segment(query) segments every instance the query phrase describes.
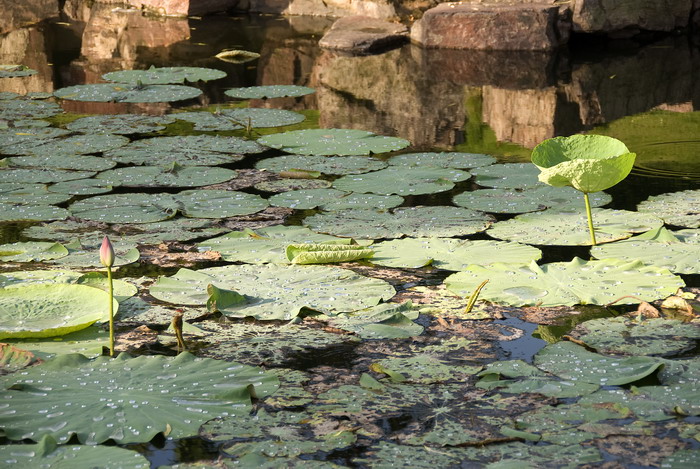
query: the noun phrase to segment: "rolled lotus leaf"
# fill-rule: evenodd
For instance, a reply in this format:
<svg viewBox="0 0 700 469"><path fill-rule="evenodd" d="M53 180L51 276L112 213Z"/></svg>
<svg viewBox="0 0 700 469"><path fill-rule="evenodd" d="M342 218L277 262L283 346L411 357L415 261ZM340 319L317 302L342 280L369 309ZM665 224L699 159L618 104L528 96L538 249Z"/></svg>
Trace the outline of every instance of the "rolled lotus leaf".
<svg viewBox="0 0 700 469"><path fill-rule="evenodd" d="M292 244L286 247L287 258L294 264L312 264L342 262L352 261L371 257L374 253L373 250L364 246L354 245L330 244Z"/></svg>

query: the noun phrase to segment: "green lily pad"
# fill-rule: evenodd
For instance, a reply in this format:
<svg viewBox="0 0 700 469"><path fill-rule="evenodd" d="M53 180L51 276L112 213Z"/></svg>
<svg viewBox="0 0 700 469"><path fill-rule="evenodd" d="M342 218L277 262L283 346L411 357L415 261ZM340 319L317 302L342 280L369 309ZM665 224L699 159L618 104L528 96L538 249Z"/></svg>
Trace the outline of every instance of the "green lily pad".
<svg viewBox="0 0 700 469"><path fill-rule="evenodd" d="M0 221L41 221L62 220L67 218L71 214L68 210L51 205L44 205L0 203Z"/></svg>
<svg viewBox="0 0 700 469"><path fill-rule="evenodd" d="M399 238L404 236L415 237L427 237L431 236L446 237L467 235L483 231L491 224L491 217L482 213L462 208L445 206L432 206L422 207L399 208L394 209L392 213L365 209L342 210L318 214L305 218L302 223L315 231L343 237L351 237L357 239Z"/></svg>
<svg viewBox="0 0 700 469"><path fill-rule="evenodd" d="M497 262L511 264L523 264L540 259L542 254L540 250L533 247L517 243L485 240L465 240L445 238L432 238L397 239L378 243L371 247L376 251L370 262L390 267L407 268L419 268L429 265L443 269L459 271L471 264L488 265Z"/></svg>
<svg viewBox="0 0 700 469"><path fill-rule="evenodd" d="M673 409L675 414L696 416L700 415L700 390L697 383L679 383L668 386L644 386L636 389L641 393L658 402L662 402L667 406Z"/></svg>
<svg viewBox="0 0 700 469"><path fill-rule="evenodd" d="M574 135L567 137L557 137L546 140L535 147L532 153L532 161L541 171L538 180L553 186L571 186L584 193L591 193L607 189L622 181L630 172L634 164L636 155L628 150L624 143L614 138L601 135Z"/></svg>
<svg viewBox="0 0 700 469"><path fill-rule="evenodd" d="M44 156L30 156L10 157L5 160L11 167L24 167L47 168L66 169L90 171L102 171L113 168L116 164L115 162L101 157L86 155L69 155L57 153L51 153Z"/></svg>
<svg viewBox="0 0 700 469"><path fill-rule="evenodd" d="M378 136L370 132L353 129L306 129L285 132L266 136L258 139L258 143L293 154L316 155L367 155L395 151L406 147L411 144L406 140L394 137Z"/></svg>
<svg viewBox="0 0 700 469"><path fill-rule="evenodd" d="M0 100L0 119L10 120L12 121L20 119L37 119L51 117L63 113L63 109L58 104L50 102L24 99L12 99L10 100Z"/></svg>
<svg viewBox="0 0 700 469"><path fill-rule="evenodd" d="M500 392L516 394L527 393L532 393L561 399L566 398L573 398L583 396L594 392L600 388L595 384L561 380L549 377L532 377L519 380L499 380L493 381L486 379L482 379L476 386L491 390L496 389Z"/></svg>
<svg viewBox="0 0 700 469"><path fill-rule="evenodd" d="M498 188L484 189L466 192L457 195L452 199L455 205L492 213L522 213L543 210L547 208L553 208L558 210L577 209L584 206L583 196L581 192L569 187L535 186L527 189L502 189ZM589 200L592 207L598 207L606 204L613 200L611 196L603 192L590 195Z"/></svg>
<svg viewBox="0 0 700 469"><path fill-rule="evenodd" d="M296 124L305 120L305 115L296 112L280 109L254 108L240 108L238 109L225 109L220 111L221 115L231 119L235 122L244 126L250 126L254 128L260 128L279 127Z"/></svg>
<svg viewBox="0 0 700 469"><path fill-rule="evenodd" d="M404 198L398 195L383 195L367 193L361 193L351 192L344 194L336 199L327 201L317 207L321 210L330 211L358 209L386 210L400 206L404 202Z"/></svg>
<svg viewBox="0 0 700 469"><path fill-rule="evenodd" d="M233 170L219 167L199 166L180 166L175 162L171 167L163 166L134 166L118 168L102 172L95 177L108 185L131 187L197 187L224 182L235 178L238 173Z"/></svg>
<svg viewBox="0 0 700 469"><path fill-rule="evenodd" d="M78 132L95 133L103 133L127 135L134 134L155 132L164 129L166 125L175 121L174 116L170 115L162 116L156 116L129 114L118 114L114 115L97 115L85 117L77 119L66 125L67 129Z"/></svg>
<svg viewBox="0 0 700 469"><path fill-rule="evenodd" d="M700 465L700 453L695 449L689 449L685 450L680 450L665 458L661 463L660 467L672 469L692 469Z"/></svg>
<svg viewBox="0 0 700 469"><path fill-rule="evenodd" d="M458 381L464 381L469 376L478 373L482 368L482 366L478 366L451 365L430 354L417 353L409 357L394 357L381 360L372 365L377 372L387 373L391 379L392 373L399 373L406 382L425 384L438 383L457 380Z"/></svg>
<svg viewBox="0 0 700 469"><path fill-rule="evenodd" d="M388 160L389 164L395 166L408 166L413 167L418 166L422 167L429 166L434 167L464 169L468 169L492 165L496 162L496 158L483 154L456 152L423 152L421 153L410 153L394 156Z"/></svg>
<svg viewBox="0 0 700 469"><path fill-rule="evenodd" d="M3 154L22 155L38 155L44 157L59 155L80 155L103 152L124 146L129 143L129 139L123 136L108 134L82 134L59 138L33 141L29 140L25 140L16 144L3 146L0 150Z"/></svg>
<svg viewBox="0 0 700 469"><path fill-rule="evenodd" d="M94 195L112 192L113 186L108 184L103 181L91 178L89 179L82 179L60 182L52 184L48 187L48 191L60 194L75 195Z"/></svg>
<svg viewBox="0 0 700 469"><path fill-rule="evenodd" d="M636 387L633 392L623 388L613 388L601 389L593 393L583 396L578 402L585 405L597 404L603 406L614 406L621 409L629 409L637 419L650 422L668 420L674 418L672 411L672 406L668 401L652 399L645 395L638 392Z"/></svg>
<svg viewBox="0 0 700 469"><path fill-rule="evenodd" d="M173 114L171 114L175 119L185 121L194 124L193 130L198 131L229 131L243 128L243 126L224 116L220 113L215 113L204 111L193 111L189 112L180 112Z"/></svg>
<svg viewBox="0 0 700 469"><path fill-rule="evenodd" d="M259 161L256 165L257 169L279 172L295 170L316 171L324 174L335 175L360 174L385 168L388 164L378 159L364 156L329 156L307 155L284 155Z"/></svg>
<svg viewBox="0 0 700 469"><path fill-rule="evenodd" d="M122 353L116 359L101 357L91 360L79 354L61 355L20 375L11 375L1 378L4 389L11 388L2 393L3 401L12 407L13 413L4 412L0 414L0 422L8 438L14 440L28 438L38 440L45 435L50 435L63 444L74 434L81 443L95 445L111 439L119 443L147 442L159 433L166 433L169 437L178 438L196 435L201 424L212 418L250 412L250 397L263 398L277 390L278 380L274 375L257 368L224 361L197 358L186 352L173 358L161 356L141 356L134 358Z"/></svg>
<svg viewBox="0 0 700 469"><path fill-rule="evenodd" d="M296 190L330 188L332 184L330 181L319 179L306 179L285 178L281 179L265 181L253 185L255 189L266 192L278 193Z"/></svg>
<svg viewBox="0 0 700 469"><path fill-rule="evenodd" d="M172 195L168 194L111 194L109 195L100 195L84 199L74 203L70 207L71 212L74 216L79 218L107 223L150 223L165 220L174 217L180 207Z"/></svg>
<svg viewBox="0 0 700 469"><path fill-rule="evenodd" d="M4 78L23 77L34 75L38 73L37 70L32 69L24 65L18 64L2 64L0 67L0 78Z"/></svg>
<svg viewBox="0 0 700 469"><path fill-rule="evenodd" d="M537 167L529 163L507 163L505 164L498 164L485 167L476 168L470 171L475 177L475 182L482 186L495 188L516 189L521 189L535 187L544 185L538 179L539 171Z"/></svg>
<svg viewBox="0 0 700 469"><path fill-rule="evenodd" d="M53 93L58 98L77 101L100 102L135 103L169 102L193 99L201 95L202 91L197 88L179 85L140 85L101 83L103 84L91 84L75 85L57 90Z"/></svg>
<svg viewBox="0 0 700 469"><path fill-rule="evenodd" d="M111 72L102 75L102 78L107 81L121 83L150 85L183 84L186 82L209 81L224 78L226 73L216 69L197 67L151 67L146 70L123 70Z"/></svg>
<svg viewBox="0 0 700 469"><path fill-rule="evenodd" d="M644 265L638 261L627 262L611 259L596 261L585 261L575 257L572 261L552 263L539 266L534 261L527 265L514 265L495 263L488 267L470 265L463 271L449 276L445 281L448 290L462 296L469 296L480 283L489 278L489 281L480 292L480 298L494 303L515 306L537 305L546 307L551 306L583 304L595 304L602 305L621 299L620 304L634 304L643 301L651 301L671 295L684 285L683 280L665 269Z"/></svg>
<svg viewBox="0 0 700 469"><path fill-rule="evenodd" d="M668 224L692 228L700 228L700 190L689 190L652 196L638 205L637 209L641 212L649 213L661 218Z"/></svg>
<svg viewBox="0 0 700 469"><path fill-rule="evenodd" d="M228 316L235 317L251 316L263 320L288 320L298 316L303 308L309 309L331 315L343 312L350 312L372 306L393 296L395 291L389 284L381 280L364 277L344 269L324 266L287 266L271 265L236 265L203 269L196 272L188 269L180 269L173 277L161 277L150 289L151 295L160 300L175 304L202 305L207 301L206 286L212 284L218 287L236 291L244 295L249 302L240 306L221 311Z"/></svg>
<svg viewBox="0 0 700 469"><path fill-rule="evenodd" d="M680 383L688 383L692 382L696 383L700 382L700 361L691 358L683 360L682 359L668 360L664 360L664 367L660 372L658 376L662 384L669 385Z"/></svg>
<svg viewBox="0 0 700 469"><path fill-rule="evenodd" d="M330 202L346 194L346 192L335 189L302 189L302 190L283 192L272 196L268 198L269 203L274 206L291 208L303 210L306 209L313 209L325 203Z"/></svg>
<svg viewBox="0 0 700 469"><path fill-rule="evenodd" d="M19 148L26 146L34 146L51 141L59 137L69 134L68 130L51 127L45 127L41 128L12 128L0 129L0 152L7 154L13 154L12 148L16 146ZM5 148L9 148L6 152Z"/></svg>
<svg viewBox="0 0 700 469"><path fill-rule="evenodd" d="M495 223L487 233L495 238L531 244L542 245L591 245L586 215L583 210L575 211L552 210L518 215L512 219ZM650 214L628 211L596 208L591 210L595 221L595 233L598 244L629 238L633 234L647 231L658 228L663 224L662 220Z"/></svg>
<svg viewBox="0 0 700 469"><path fill-rule="evenodd" d="M334 327L352 332L364 339L394 339L414 337L422 335L424 328L413 321L418 318L418 313L410 302L400 304L394 303L385 303L369 308L328 318L328 322Z"/></svg>
<svg viewBox="0 0 700 469"><path fill-rule="evenodd" d="M101 240L83 238L85 239L76 239L64 245L68 251L67 255L53 261L54 264L74 268L102 268L98 253L101 245ZM116 268L124 265L131 264L138 261L140 257L140 253L137 248L135 243L112 240L117 245L114 247L115 257L113 267Z"/></svg>
<svg viewBox="0 0 700 469"><path fill-rule="evenodd" d="M17 339L7 339L8 342L24 349L30 351L45 360L61 354L74 353L80 353L86 356L93 357L101 355L104 347L109 347L109 333L103 328L95 324L81 330L55 337L41 338ZM122 303L118 312L122 315Z"/></svg>
<svg viewBox="0 0 700 469"><path fill-rule="evenodd" d="M226 95L234 98L243 99L264 99L286 97L298 97L307 95L316 92L313 88L295 85L266 85L262 86L258 86L231 88L225 91Z"/></svg>
<svg viewBox="0 0 700 469"><path fill-rule="evenodd" d="M36 204L41 205L58 204L66 201L72 198L68 195L53 193L48 191L46 185L42 184L1 183L0 184L0 203L21 204Z"/></svg>
<svg viewBox="0 0 700 469"><path fill-rule="evenodd" d="M27 184L36 183L48 183L61 182L73 180L90 178L96 174L94 171L74 171L55 169L42 169L34 168L30 169L24 168L0 168L0 183L23 183Z"/></svg>
<svg viewBox="0 0 700 469"><path fill-rule="evenodd" d="M393 194L406 195L428 194L442 192L452 189L455 182L463 181L470 178L470 173L456 169L429 167L415 167L391 166L381 170L359 175L350 175L341 177L333 182L333 187L340 190L360 192L368 192L387 195Z"/></svg>
<svg viewBox="0 0 700 469"><path fill-rule="evenodd" d="M182 206L181 210L184 216L195 218L222 218L253 214L262 210L268 207L268 201L257 195L237 191L217 190L189 190L178 193L175 197ZM199 168L200 172L206 168Z"/></svg>
<svg viewBox="0 0 700 469"><path fill-rule="evenodd" d="M44 242L18 242L14 243L0 245L0 261L7 262L22 262L43 261L55 259L68 255L68 250L62 245L58 243Z"/></svg>

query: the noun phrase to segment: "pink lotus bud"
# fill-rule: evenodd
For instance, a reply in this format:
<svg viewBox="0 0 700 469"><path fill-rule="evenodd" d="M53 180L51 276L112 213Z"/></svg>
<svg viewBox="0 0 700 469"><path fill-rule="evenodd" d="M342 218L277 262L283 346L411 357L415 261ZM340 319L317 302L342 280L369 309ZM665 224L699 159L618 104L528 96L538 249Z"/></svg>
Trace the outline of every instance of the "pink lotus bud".
<svg viewBox="0 0 700 469"><path fill-rule="evenodd" d="M100 261L104 266L109 267L113 266L115 257L114 249L108 237L105 236L102 243L100 250Z"/></svg>

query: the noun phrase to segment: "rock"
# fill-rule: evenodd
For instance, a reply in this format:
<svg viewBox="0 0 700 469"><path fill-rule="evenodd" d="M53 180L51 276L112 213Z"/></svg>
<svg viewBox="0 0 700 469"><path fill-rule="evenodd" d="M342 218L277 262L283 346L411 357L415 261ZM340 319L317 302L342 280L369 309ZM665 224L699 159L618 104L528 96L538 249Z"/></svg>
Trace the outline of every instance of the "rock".
<svg viewBox="0 0 700 469"><path fill-rule="evenodd" d="M422 18L414 24L411 33L411 40L430 48L441 48L493 50L548 50L557 48L568 41L569 27L565 20L568 10L557 6L538 4L514 4L498 3L480 4L444 3L425 12Z"/></svg>
<svg viewBox="0 0 700 469"><path fill-rule="evenodd" d="M124 3L151 13L164 16L194 16L210 14L234 9L239 6L240 0L125 0Z"/></svg>
<svg viewBox="0 0 700 469"><path fill-rule="evenodd" d="M397 14L393 2L389 0L370 0L364 1L342 0L249 0L249 10L253 12L272 13L277 14L340 17L359 15L383 19L394 18Z"/></svg>
<svg viewBox="0 0 700 469"><path fill-rule="evenodd" d="M655 31L671 31L678 28L687 27L693 6L693 0L576 0L573 7L573 31L587 33L610 33L628 29L632 33L642 30Z"/></svg>
<svg viewBox="0 0 700 469"><path fill-rule="evenodd" d="M401 24L388 22L363 16L353 16L338 19L318 43L322 48L341 50L358 53L369 53L383 51L409 41L408 28Z"/></svg>
<svg viewBox="0 0 700 469"><path fill-rule="evenodd" d="M18 2L15 0L0 0L0 30L0 34L4 34L10 31L32 24L37 23L43 20L57 16L59 12L59 5L58 0L29 0Z"/></svg>

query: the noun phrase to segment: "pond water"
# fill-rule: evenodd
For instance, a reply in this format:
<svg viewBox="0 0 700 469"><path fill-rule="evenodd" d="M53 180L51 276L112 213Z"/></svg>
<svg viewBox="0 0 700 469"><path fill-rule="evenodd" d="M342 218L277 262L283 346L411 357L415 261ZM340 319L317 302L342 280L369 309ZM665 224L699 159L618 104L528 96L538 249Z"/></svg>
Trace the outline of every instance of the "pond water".
<svg viewBox="0 0 700 469"><path fill-rule="evenodd" d="M700 55L697 37L675 36L647 42L582 40L557 53L425 50L412 44L371 56L352 56L319 48L318 40L334 21L324 18L257 16L217 16L201 18L154 18L104 5L61 12L61 16L0 35L0 63L21 63L40 72L32 77L0 79L0 92L49 93L66 86L100 82L102 74L117 70L172 66L206 67L225 71L227 77L198 85L206 92L196 102L144 104L61 102L66 112L80 114L166 114L183 107L215 110L238 102L224 94L228 88L258 85L299 85L314 88L317 92L302 97L249 101L248 106L302 111L308 120L296 127L358 129L409 140L412 145L402 152L461 152L491 154L501 163L529 162L531 148L547 138L586 132L617 137L639 156L629 178L607 191L613 198L608 208L632 210L647 197L664 193L700 189ZM460 363L478 365L516 358L531 363L533 356L547 344L541 324L555 324L557 339L576 325L557 326L552 314L501 307L490 326L468 322L439 325L423 343L434 347L453 328L465 337L491 338L491 345L484 345ZM316 394L329 389L328 379L349 382L346 378L386 353L385 347L345 342L286 356L284 360L263 355L259 362L273 368L312 371ZM352 450L315 450L310 458L363 468L366 447L381 439L375 435L398 435L398 440L429 443L447 438L436 430L428 436L420 436L415 426L435 427L443 408L424 399L407 410L381 419ZM215 458L221 446L195 437L130 446L147 456L152 466ZM475 187L473 179L459 182L451 192L406 197L402 206L451 205L452 196ZM428 269L420 274L407 269L392 282L397 288L440 284L449 273ZM569 261L574 256L589 257L588 247L546 247L541 262ZM698 448L697 437L679 424L679 428L650 430L649 434L673 433L675 448ZM140 265L119 270L118 277L155 276L174 273L176 268ZM260 53L259 59L238 64L221 60L214 55L232 48ZM0 223L0 242L7 243L28 239L21 231L27 224ZM249 170L255 162L281 154L272 150L226 167ZM623 306L614 310L597 309L583 314L587 320L621 314L631 309ZM600 443L603 460L621 462L624 451ZM286 222L292 225L315 212L298 209ZM700 287L699 274L682 276L688 287ZM445 405L458 414L463 403L455 403L452 395ZM681 355L685 358L697 358L697 343ZM198 259L197 268L224 264ZM698 427L696 420L678 418L683 425ZM403 344L405 354L414 353L414 344ZM431 323L423 316L417 321L427 327ZM632 467L645 467L638 459ZM496 220L513 218L502 214Z"/></svg>

